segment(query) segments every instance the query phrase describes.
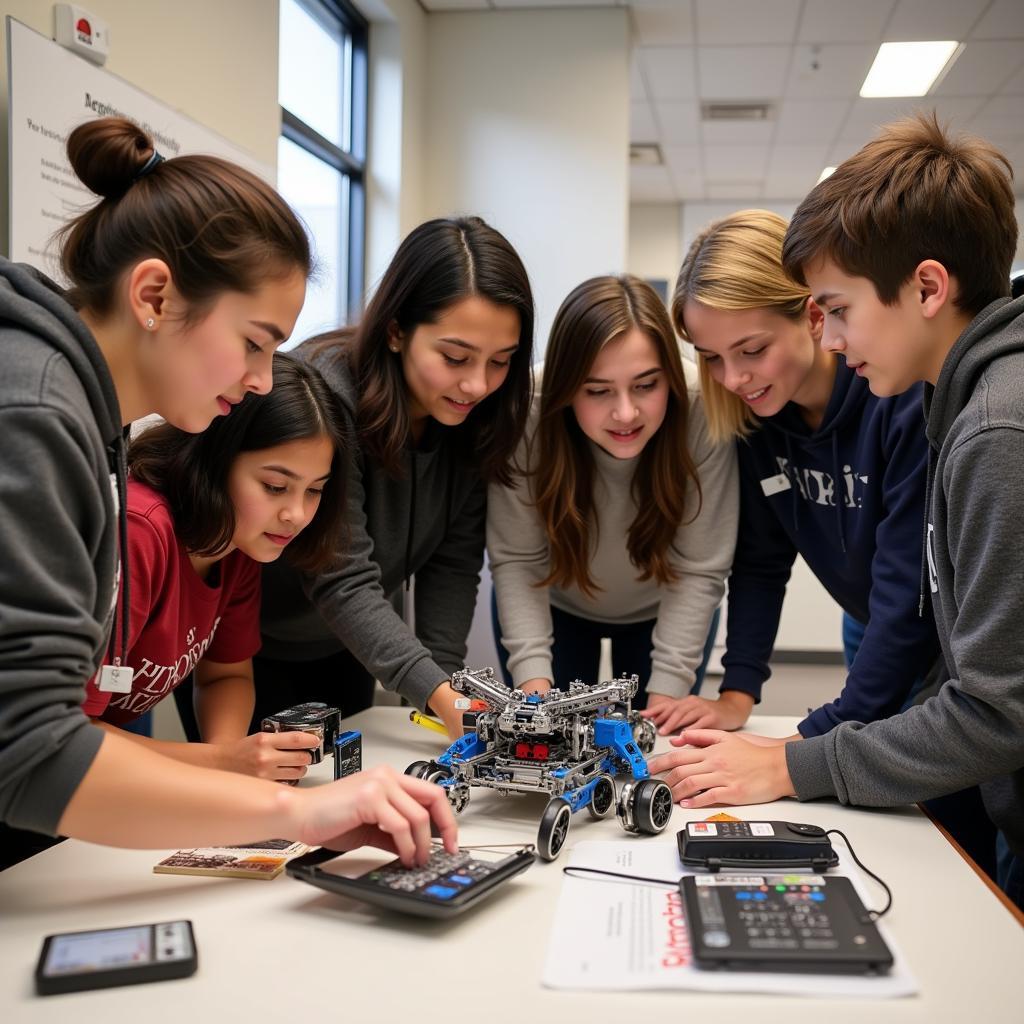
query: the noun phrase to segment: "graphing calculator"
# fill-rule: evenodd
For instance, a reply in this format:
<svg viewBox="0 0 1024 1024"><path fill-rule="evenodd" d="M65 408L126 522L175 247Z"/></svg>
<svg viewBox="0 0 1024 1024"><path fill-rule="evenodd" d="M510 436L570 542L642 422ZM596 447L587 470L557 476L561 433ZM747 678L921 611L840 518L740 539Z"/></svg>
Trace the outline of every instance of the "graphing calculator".
<svg viewBox="0 0 1024 1024"><path fill-rule="evenodd" d="M824 829L815 825L777 821L698 821L689 823L677 835L680 860L685 866L716 872L721 868L740 868L745 870L784 869L808 869L820 873L838 864L838 858Z"/></svg>
<svg viewBox="0 0 1024 1024"><path fill-rule="evenodd" d="M701 968L753 971L784 971L849 974L886 974L893 965L893 957L847 877L811 875L766 875L734 876L711 874L683 876L680 885L689 929L694 963Z"/></svg>
<svg viewBox="0 0 1024 1024"><path fill-rule="evenodd" d="M445 918L454 916L472 907L496 891L500 886L532 865L535 858L532 846L524 846L510 853L505 850L478 848L449 855L441 846L435 846L426 865L418 868L405 868L398 859L353 875L350 868L353 863L335 851L320 849L290 861L286 869L289 875L329 891L388 909L414 915Z"/></svg>

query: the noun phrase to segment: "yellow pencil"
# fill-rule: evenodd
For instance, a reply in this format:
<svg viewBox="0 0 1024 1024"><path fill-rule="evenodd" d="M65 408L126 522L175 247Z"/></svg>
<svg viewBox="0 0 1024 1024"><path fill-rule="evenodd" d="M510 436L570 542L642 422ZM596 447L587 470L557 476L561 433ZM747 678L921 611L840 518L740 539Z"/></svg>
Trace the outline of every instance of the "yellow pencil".
<svg viewBox="0 0 1024 1024"><path fill-rule="evenodd" d="M413 710L409 716L410 721L420 726L442 734L447 735L447 730L443 724L436 720Z"/></svg>

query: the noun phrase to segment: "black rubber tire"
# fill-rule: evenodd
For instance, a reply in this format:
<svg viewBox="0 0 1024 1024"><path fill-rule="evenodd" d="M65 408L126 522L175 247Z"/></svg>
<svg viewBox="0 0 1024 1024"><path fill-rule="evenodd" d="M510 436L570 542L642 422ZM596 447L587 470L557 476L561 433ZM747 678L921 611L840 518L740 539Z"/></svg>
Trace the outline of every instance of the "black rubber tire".
<svg viewBox="0 0 1024 1024"><path fill-rule="evenodd" d="M659 834L667 827L673 812L673 799L669 786L662 781L648 778L638 783L633 793L634 805L634 820L640 833L651 835Z"/></svg>
<svg viewBox="0 0 1024 1024"><path fill-rule="evenodd" d="M557 858L563 846L568 833L572 812L571 805L562 798L554 798L548 803L542 816L538 831L538 856L547 861L552 861Z"/></svg>
<svg viewBox="0 0 1024 1024"><path fill-rule="evenodd" d="M452 776L452 772L449 768L434 761L430 761L424 773L420 777L428 782L437 783Z"/></svg>
<svg viewBox="0 0 1024 1024"><path fill-rule="evenodd" d="M608 816L615 808L616 794L614 782L611 776L603 773L598 780L592 795L591 801L588 805L588 811L593 819L602 819Z"/></svg>
<svg viewBox="0 0 1024 1024"><path fill-rule="evenodd" d="M416 778L425 778L425 773L429 768L429 762L421 760L413 762L406 767L404 774Z"/></svg>

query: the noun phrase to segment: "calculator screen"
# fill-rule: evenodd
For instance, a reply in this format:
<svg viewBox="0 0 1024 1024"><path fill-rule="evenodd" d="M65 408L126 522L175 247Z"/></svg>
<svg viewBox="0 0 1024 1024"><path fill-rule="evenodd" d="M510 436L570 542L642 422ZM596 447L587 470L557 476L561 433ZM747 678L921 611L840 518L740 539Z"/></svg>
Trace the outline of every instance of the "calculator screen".
<svg viewBox="0 0 1024 1024"><path fill-rule="evenodd" d="M150 964L152 957L152 929L148 926L136 927L61 935L54 938L50 945L44 969L47 975L60 975L90 972Z"/></svg>

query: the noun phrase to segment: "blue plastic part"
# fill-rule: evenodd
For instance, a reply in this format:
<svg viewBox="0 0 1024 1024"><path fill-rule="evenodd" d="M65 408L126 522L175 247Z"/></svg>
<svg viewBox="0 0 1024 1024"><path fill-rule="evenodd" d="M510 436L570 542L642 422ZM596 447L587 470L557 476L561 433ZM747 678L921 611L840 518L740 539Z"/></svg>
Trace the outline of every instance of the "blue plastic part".
<svg viewBox="0 0 1024 1024"><path fill-rule="evenodd" d="M470 758L485 751L486 745L476 733L469 733L452 743L450 747L441 755L437 759L437 763L450 768L453 760L461 760Z"/></svg>
<svg viewBox="0 0 1024 1024"><path fill-rule="evenodd" d="M592 801L594 791L601 777L597 776L580 788L562 794L560 798L569 803L573 813L589 805Z"/></svg>
<svg viewBox="0 0 1024 1024"><path fill-rule="evenodd" d="M635 742L630 724L622 719L595 719L594 724L594 740L596 746L608 748L628 765L635 780L646 779L650 775L645 758Z"/></svg>

